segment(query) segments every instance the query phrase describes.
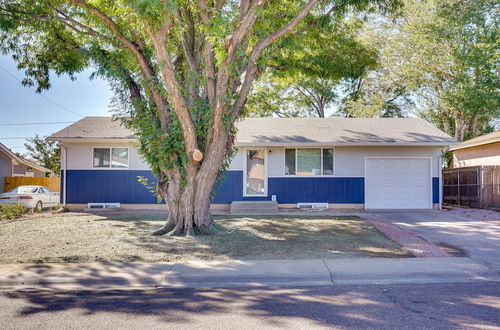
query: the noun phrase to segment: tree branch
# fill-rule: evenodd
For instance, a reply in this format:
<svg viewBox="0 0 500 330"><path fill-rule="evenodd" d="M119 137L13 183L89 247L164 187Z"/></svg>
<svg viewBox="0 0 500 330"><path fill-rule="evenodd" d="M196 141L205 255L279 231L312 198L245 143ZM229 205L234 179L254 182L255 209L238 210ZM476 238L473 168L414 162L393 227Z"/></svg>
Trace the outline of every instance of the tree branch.
<svg viewBox="0 0 500 330"><path fill-rule="evenodd" d="M267 36L255 45L251 53L245 73L245 77L241 87L238 99L233 103L232 116L233 123L235 121L245 104L253 81L258 70L257 62L263 50L268 46L295 28L298 24L313 8L320 0L309 0L294 18L284 26Z"/></svg>
<svg viewBox="0 0 500 330"><path fill-rule="evenodd" d="M172 100L172 106L180 122L183 132L187 155L190 160L201 161L201 159L197 156L200 152L198 148L197 135L194 126L194 124L184 98L181 92L181 88L176 78L175 71L170 54L166 50L165 45L169 27L164 25L164 26L155 32L148 28L147 31L153 43L158 62L161 66L161 72L166 86Z"/></svg>
<svg viewBox="0 0 500 330"><path fill-rule="evenodd" d="M162 127L165 130L169 122L168 111L168 105L166 100L162 96L160 91L156 85L158 83L154 71L139 45L125 37L120 31L112 19L104 13L83 0L68 0L68 1L81 8L89 12L100 20L110 29L113 34L136 58L140 66L143 75L148 83L148 88L155 103L160 116Z"/></svg>

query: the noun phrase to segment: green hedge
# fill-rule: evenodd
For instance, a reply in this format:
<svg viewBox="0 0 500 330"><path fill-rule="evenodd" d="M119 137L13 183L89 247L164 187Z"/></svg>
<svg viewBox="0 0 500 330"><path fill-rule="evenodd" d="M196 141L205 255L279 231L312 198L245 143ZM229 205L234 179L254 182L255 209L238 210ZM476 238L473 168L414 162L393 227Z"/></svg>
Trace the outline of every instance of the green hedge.
<svg viewBox="0 0 500 330"><path fill-rule="evenodd" d="M23 215L25 211L25 206L21 203L16 203L12 204L0 204L0 220L17 218Z"/></svg>

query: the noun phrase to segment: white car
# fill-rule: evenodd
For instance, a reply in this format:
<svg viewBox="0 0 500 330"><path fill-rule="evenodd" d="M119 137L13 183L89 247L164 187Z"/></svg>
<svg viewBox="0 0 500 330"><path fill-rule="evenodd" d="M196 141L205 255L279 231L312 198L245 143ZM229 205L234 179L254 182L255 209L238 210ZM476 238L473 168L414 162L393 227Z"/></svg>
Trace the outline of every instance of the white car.
<svg viewBox="0 0 500 330"><path fill-rule="evenodd" d="M38 212L42 211L44 208L56 206L59 202L60 194L50 191L47 187L39 186L20 186L5 193L0 194L0 204L11 204L19 202L23 204L27 208L33 209Z"/></svg>

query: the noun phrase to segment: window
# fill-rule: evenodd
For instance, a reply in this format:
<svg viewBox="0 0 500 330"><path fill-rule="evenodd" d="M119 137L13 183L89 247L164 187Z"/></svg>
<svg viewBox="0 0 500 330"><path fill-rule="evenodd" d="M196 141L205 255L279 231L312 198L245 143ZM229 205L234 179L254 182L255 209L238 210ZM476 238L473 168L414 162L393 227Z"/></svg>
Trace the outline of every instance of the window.
<svg viewBox="0 0 500 330"><path fill-rule="evenodd" d="M128 168L128 161L129 157L128 152L128 148L94 148L93 161L93 168Z"/></svg>
<svg viewBox="0 0 500 330"><path fill-rule="evenodd" d="M93 166L97 168L109 168L110 166L110 149L108 148L95 148L94 151L94 157Z"/></svg>
<svg viewBox="0 0 500 330"><path fill-rule="evenodd" d="M299 175L308 176L329 175L333 175L333 159L334 153L332 148L297 148L293 149L285 149L285 175Z"/></svg>

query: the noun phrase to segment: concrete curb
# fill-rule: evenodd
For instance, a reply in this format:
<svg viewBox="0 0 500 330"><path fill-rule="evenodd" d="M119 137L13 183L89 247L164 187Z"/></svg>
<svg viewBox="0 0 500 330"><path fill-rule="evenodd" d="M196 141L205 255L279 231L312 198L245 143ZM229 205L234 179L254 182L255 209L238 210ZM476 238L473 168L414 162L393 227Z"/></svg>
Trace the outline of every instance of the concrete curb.
<svg viewBox="0 0 500 330"><path fill-rule="evenodd" d="M485 281L500 281L499 275L487 267L466 258L404 258L400 259L378 258L360 258L356 259L268 260L213 262L195 262L179 264L169 263L113 263L67 264L5 265L0 265L0 291L8 291L29 289L36 290L123 290L167 288L234 287L279 286L291 287L296 286L386 284L410 283L414 284L433 283L451 283Z"/></svg>

